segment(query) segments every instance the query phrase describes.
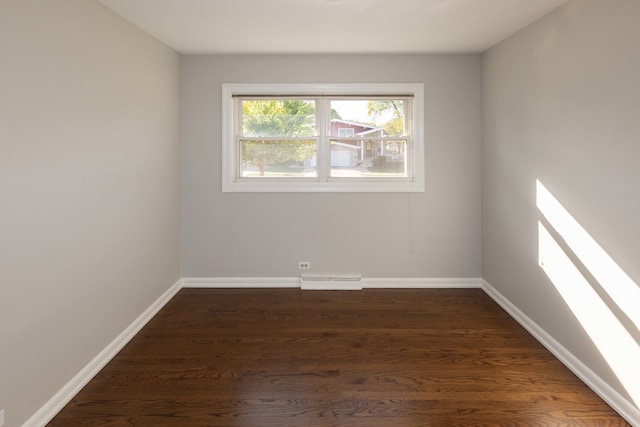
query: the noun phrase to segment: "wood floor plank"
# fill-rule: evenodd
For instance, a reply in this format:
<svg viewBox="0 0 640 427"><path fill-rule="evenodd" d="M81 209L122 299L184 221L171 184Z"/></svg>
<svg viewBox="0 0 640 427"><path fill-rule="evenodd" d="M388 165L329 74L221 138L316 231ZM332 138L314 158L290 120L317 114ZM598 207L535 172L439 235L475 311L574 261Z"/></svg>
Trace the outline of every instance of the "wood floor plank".
<svg viewBox="0 0 640 427"><path fill-rule="evenodd" d="M311 426L625 426L629 425L479 289L367 290L356 292L320 292L291 289L182 289L98 375L50 422L50 426L134 425L147 426Z"/></svg>

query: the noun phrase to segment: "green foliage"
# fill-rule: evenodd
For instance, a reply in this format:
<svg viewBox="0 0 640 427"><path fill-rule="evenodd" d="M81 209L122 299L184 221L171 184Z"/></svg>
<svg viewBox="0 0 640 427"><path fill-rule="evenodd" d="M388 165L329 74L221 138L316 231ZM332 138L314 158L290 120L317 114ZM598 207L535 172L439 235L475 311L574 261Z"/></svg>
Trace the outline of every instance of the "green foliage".
<svg viewBox="0 0 640 427"><path fill-rule="evenodd" d="M371 172L378 174L398 174L405 175L405 168L403 162L386 162L382 164L383 165L370 167L366 168Z"/></svg>
<svg viewBox="0 0 640 427"><path fill-rule="evenodd" d="M378 156L372 159L372 166L375 168L381 168L385 166L386 161L386 157L384 156Z"/></svg>
<svg viewBox="0 0 640 427"><path fill-rule="evenodd" d="M261 176L264 176L266 166L285 162L290 160L303 161L312 158L316 150L315 140L302 141L296 140L279 140L277 141L243 141L242 157L244 162L258 167Z"/></svg>
<svg viewBox="0 0 640 427"><path fill-rule="evenodd" d="M397 117L392 119L385 123L383 127L387 136L400 136L404 135L404 121L401 117Z"/></svg>
<svg viewBox="0 0 640 427"><path fill-rule="evenodd" d="M404 102L401 100L373 100L368 102L368 115L376 119L391 114L392 118L385 123L378 126L384 127L386 136L399 136L404 135Z"/></svg>
<svg viewBox="0 0 640 427"><path fill-rule="evenodd" d="M315 105L313 101L297 100L244 100L242 104L242 130L243 136L256 137L300 137L313 136L315 129ZM280 140L243 140L242 145L242 161L258 167L261 176L263 176L266 166L291 161L303 161L312 158L316 151L315 140L291 140L284 139Z"/></svg>
<svg viewBox="0 0 640 427"><path fill-rule="evenodd" d="M244 100L242 104L242 121L243 135L254 137L301 136L313 136L315 127L315 105L313 101L299 100Z"/></svg>
<svg viewBox="0 0 640 427"><path fill-rule="evenodd" d="M369 116L376 118L381 116L390 111L392 112L394 118L400 118L403 116L404 106L404 102L401 100L373 100L368 102L368 112Z"/></svg>

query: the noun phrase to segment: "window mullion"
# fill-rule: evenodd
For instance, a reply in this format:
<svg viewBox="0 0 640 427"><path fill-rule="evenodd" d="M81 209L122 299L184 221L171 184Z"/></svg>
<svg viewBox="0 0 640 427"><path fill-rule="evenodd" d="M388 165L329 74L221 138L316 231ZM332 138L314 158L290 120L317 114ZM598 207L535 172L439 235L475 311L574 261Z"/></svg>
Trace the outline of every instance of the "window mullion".
<svg viewBox="0 0 640 427"><path fill-rule="evenodd" d="M317 171L320 182L324 182L328 181L330 170L330 145L328 140L329 132L329 121L330 117L329 106L330 104L328 99L324 98L317 99L318 107L316 110L316 116L318 132L317 155Z"/></svg>

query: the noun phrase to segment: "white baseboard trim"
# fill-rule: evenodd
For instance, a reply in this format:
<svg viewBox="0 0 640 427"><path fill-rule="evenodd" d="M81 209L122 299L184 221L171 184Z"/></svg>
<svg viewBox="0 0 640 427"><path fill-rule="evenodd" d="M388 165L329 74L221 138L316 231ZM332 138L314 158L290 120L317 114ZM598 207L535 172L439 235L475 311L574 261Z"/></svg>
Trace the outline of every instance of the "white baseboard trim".
<svg viewBox="0 0 640 427"><path fill-rule="evenodd" d="M569 369L625 419L634 426L640 426L640 410L626 398L620 394L576 357L536 323L513 304L504 296L486 281L482 280L482 287L486 293L512 317L517 321Z"/></svg>
<svg viewBox="0 0 640 427"><path fill-rule="evenodd" d="M24 427L40 427L45 425L52 420L55 416L105 365L140 331L173 297L182 287L180 279L166 291L105 348L66 384L44 405L21 426Z"/></svg>
<svg viewBox="0 0 640 427"><path fill-rule="evenodd" d="M182 288L300 288L300 277L211 277L209 278L182 278Z"/></svg>
<svg viewBox="0 0 640 427"><path fill-rule="evenodd" d="M301 287L301 281L300 277L279 277L275 278L259 277L250 277L246 278L238 277L216 278L213 277L209 278L182 278L182 287L187 288L297 288ZM371 278L363 277L360 282L362 288L384 288L391 289L414 288L482 288L482 279L478 278Z"/></svg>
<svg viewBox="0 0 640 427"><path fill-rule="evenodd" d="M415 288L433 289L442 288L481 288L482 282L481 278L362 278L362 288L381 288L392 289Z"/></svg>

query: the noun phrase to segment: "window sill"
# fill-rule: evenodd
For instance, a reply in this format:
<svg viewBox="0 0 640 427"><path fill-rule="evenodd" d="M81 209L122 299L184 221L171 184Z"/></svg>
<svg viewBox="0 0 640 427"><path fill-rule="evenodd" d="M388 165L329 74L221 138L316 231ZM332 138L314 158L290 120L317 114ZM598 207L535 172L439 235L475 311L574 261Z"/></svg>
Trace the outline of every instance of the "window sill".
<svg viewBox="0 0 640 427"><path fill-rule="evenodd" d="M280 192L284 193L291 192L328 193L329 192L359 192L364 193L387 192L424 192L424 180L410 181L412 180L359 180L359 182L351 182L344 180L335 180L324 182L305 180L288 180L285 182L280 178L268 179L261 178L260 180L246 179L235 181L223 182L222 189L223 192Z"/></svg>

